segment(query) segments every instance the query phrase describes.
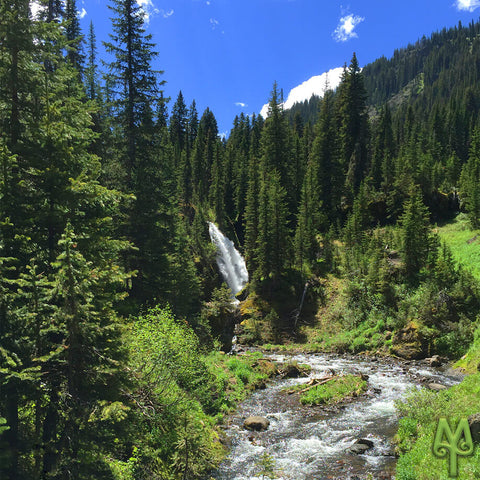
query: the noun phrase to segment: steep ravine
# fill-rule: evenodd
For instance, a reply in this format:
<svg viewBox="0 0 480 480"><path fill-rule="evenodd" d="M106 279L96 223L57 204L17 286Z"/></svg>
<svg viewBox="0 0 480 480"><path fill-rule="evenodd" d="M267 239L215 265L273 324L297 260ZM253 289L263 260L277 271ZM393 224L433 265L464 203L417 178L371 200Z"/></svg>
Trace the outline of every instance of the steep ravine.
<svg viewBox="0 0 480 480"><path fill-rule="evenodd" d="M307 355L294 355L287 359L309 364L312 368L310 378L324 376L330 368L338 372L360 372L369 376L369 389L367 394L339 408L329 409L303 406L299 403L297 395L289 395L281 391L287 386L308 382L308 378L274 380L265 389L254 393L229 420L225 432L231 447L229 456L212 477L218 480L250 480L261 478L258 463L264 451L271 456L275 465L276 478L297 480L350 479L389 479L393 477L396 462L392 442L397 426L394 402L401 397L411 388L420 388L421 383L436 382L449 386L460 381L460 377L450 376L419 362L396 362L390 359L385 360L349 356ZM266 416L271 423L267 431L253 433L243 429L243 420L250 415ZM355 455L348 452L349 447L359 438L366 438L374 441L374 448L363 455ZM286 357L282 355L268 355L274 361L284 361Z"/></svg>

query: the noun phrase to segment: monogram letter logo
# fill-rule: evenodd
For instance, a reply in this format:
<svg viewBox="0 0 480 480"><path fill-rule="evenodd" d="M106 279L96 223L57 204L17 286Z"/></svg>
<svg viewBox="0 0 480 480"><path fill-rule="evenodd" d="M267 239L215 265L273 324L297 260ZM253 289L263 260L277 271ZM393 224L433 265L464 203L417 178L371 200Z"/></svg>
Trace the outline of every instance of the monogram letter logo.
<svg viewBox="0 0 480 480"><path fill-rule="evenodd" d="M472 455L474 449L470 430L467 419L461 419L454 433L452 431L446 418L440 418L437 427L433 448L433 454L439 458L446 458L449 454L449 477L456 478L458 474L458 456L462 456L466 457Z"/></svg>

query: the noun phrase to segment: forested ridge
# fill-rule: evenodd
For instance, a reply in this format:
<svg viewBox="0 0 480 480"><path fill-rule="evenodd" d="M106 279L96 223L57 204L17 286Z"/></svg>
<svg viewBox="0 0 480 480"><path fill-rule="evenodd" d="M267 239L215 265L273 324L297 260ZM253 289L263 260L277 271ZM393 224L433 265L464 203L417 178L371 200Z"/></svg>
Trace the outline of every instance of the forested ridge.
<svg viewBox="0 0 480 480"><path fill-rule="evenodd" d="M251 388L259 387L273 371L257 354L229 359L218 350L228 349L234 321L242 321L241 341L252 344L300 342L305 339L322 351L379 351L412 357L436 353L458 359L474 340L480 297L476 278L456 261L431 227L463 211L472 229L480 227L480 140L479 23L446 29L362 68L354 53L338 89L285 113L278 84L273 84L267 117L239 115L227 139L220 138L214 113L208 108L202 113L181 92L170 102L162 92L164 74L151 68L158 53L153 37L145 32L144 15L135 0L110 0L112 23L110 39L104 43L110 61L99 63L94 26L81 33L75 0L42 0L38 18L33 18L29 0L0 1L0 479L199 479L217 465L226 451L219 439L218 425ZM251 278L236 314L215 263L216 252L208 235L208 221L214 222L241 248ZM305 285L309 286L303 316L295 310Z"/></svg>

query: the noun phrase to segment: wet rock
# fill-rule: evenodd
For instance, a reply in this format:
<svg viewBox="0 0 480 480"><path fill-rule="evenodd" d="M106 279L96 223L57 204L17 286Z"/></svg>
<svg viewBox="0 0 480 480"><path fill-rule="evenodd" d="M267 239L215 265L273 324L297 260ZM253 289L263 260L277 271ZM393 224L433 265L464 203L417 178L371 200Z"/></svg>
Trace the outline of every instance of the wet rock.
<svg viewBox="0 0 480 480"><path fill-rule="evenodd" d="M268 419L264 417L258 416L251 416L246 418L243 425L245 429L253 431L264 431L268 429L270 423Z"/></svg>
<svg viewBox="0 0 480 480"><path fill-rule="evenodd" d="M476 443L480 443L480 413L476 413L476 414L471 415L468 417L468 421L473 441Z"/></svg>
<svg viewBox="0 0 480 480"><path fill-rule="evenodd" d="M443 362L440 356L436 355L435 355L430 358L427 358L426 360L430 367L440 367L443 363Z"/></svg>
<svg viewBox="0 0 480 480"><path fill-rule="evenodd" d="M427 385L427 389L434 391L439 391L447 389L448 388L444 385L443 385L436 383L428 383Z"/></svg>
<svg viewBox="0 0 480 480"><path fill-rule="evenodd" d="M371 440L365 439L359 439L349 448L349 452L355 454L359 455L364 453L372 448L373 448L374 444Z"/></svg>
<svg viewBox="0 0 480 480"><path fill-rule="evenodd" d="M295 362L290 362L292 363L287 363L282 365L279 369L280 375L284 378L294 378L307 377L311 372L311 368L309 365L305 365L299 364Z"/></svg>

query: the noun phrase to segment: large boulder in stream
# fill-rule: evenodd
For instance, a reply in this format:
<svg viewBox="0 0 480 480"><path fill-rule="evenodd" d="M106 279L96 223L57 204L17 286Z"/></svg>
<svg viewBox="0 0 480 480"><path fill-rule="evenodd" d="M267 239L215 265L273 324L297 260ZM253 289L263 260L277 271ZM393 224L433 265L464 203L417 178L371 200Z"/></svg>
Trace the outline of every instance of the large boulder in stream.
<svg viewBox="0 0 480 480"><path fill-rule="evenodd" d="M306 364L299 364L295 361L282 364L278 369L279 374L284 378L293 378L308 377L311 372L311 367Z"/></svg>
<svg viewBox="0 0 480 480"><path fill-rule="evenodd" d="M414 322L410 322L407 326L395 333L392 340L391 352L395 355L408 360L425 358L427 353L427 347L428 345L417 326Z"/></svg>
<svg viewBox="0 0 480 480"><path fill-rule="evenodd" d="M374 447L374 443L370 440L366 439L359 439L349 448L349 452L357 455L362 454Z"/></svg>
<svg viewBox="0 0 480 480"><path fill-rule="evenodd" d="M244 426L247 430L256 431L264 431L268 429L270 423L268 419L264 417L258 416L249 416L251 417L247 417L244 421Z"/></svg>

